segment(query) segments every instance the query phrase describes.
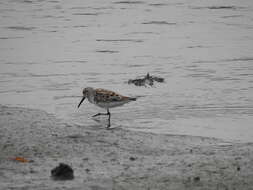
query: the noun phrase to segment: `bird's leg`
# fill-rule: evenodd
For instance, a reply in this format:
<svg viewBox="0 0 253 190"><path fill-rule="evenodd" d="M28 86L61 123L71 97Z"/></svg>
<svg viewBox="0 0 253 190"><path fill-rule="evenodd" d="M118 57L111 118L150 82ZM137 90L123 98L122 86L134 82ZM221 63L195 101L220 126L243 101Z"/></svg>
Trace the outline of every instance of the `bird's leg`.
<svg viewBox="0 0 253 190"><path fill-rule="evenodd" d="M107 128L109 128L111 126L110 123L111 112L110 114L109 109L107 109L107 115L109 115L108 119L108 123Z"/></svg>
<svg viewBox="0 0 253 190"><path fill-rule="evenodd" d="M98 113L96 114L91 117L95 117L101 115L108 115L108 113Z"/></svg>

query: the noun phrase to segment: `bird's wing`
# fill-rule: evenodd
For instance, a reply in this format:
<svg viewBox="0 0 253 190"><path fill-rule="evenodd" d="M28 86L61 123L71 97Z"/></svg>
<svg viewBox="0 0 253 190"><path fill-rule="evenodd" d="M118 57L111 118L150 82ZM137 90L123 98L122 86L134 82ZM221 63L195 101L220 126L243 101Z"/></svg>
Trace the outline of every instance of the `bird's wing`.
<svg viewBox="0 0 253 190"><path fill-rule="evenodd" d="M99 88L99 89L94 90L96 91L94 99L97 102L115 102L124 100L128 98L128 97L123 96L112 91L104 89Z"/></svg>

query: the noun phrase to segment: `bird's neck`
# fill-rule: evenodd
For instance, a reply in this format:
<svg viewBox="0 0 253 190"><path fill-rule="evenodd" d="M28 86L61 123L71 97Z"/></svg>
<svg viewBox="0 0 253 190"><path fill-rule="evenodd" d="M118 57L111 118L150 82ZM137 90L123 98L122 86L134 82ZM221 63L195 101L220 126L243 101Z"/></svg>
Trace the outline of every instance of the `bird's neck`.
<svg viewBox="0 0 253 190"><path fill-rule="evenodd" d="M90 103L94 103L94 96L91 92L91 94L89 94L87 98Z"/></svg>

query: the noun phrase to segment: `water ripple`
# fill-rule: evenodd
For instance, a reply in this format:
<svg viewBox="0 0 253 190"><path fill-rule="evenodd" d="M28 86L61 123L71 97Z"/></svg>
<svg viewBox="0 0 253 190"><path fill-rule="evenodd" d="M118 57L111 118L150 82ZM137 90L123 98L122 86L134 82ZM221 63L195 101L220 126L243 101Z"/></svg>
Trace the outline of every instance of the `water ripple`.
<svg viewBox="0 0 253 190"><path fill-rule="evenodd" d="M107 50L96 50L96 52L101 53L107 53L111 54L114 53L118 53L120 51Z"/></svg>
<svg viewBox="0 0 253 190"><path fill-rule="evenodd" d="M74 13L71 15L75 15L86 16L97 16L105 13Z"/></svg>
<svg viewBox="0 0 253 190"><path fill-rule="evenodd" d="M0 37L0 40L4 40L13 39L21 39L25 37L17 36L16 37L14 36L12 37Z"/></svg>
<svg viewBox="0 0 253 190"><path fill-rule="evenodd" d="M167 6L169 4L163 3L153 3L149 4L150 6L159 7L163 6Z"/></svg>
<svg viewBox="0 0 253 190"><path fill-rule="evenodd" d="M144 22L141 24L150 25L148 24L155 25L174 25L178 24L174 22L160 21L147 21L149 22Z"/></svg>
<svg viewBox="0 0 253 190"><path fill-rule="evenodd" d="M189 7L192 9L203 9L218 10L232 10L245 9L245 7L235 6L225 5L223 6L205 6L201 7L197 6L193 7Z"/></svg>
<svg viewBox="0 0 253 190"><path fill-rule="evenodd" d="M145 40L135 39L96 39L96 41L101 42L134 42L139 43L144 41Z"/></svg>
<svg viewBox="0 0 253 190"><path fill-rule="evenodd" d="M30 31L36 29L36 27L32 27L18 26L10 26L5 28L8 28L6 29L17 30Z"/></svg>
<svg viewBox="0 0 253 190"><path fill-rule="evenodd" d="M114 2L114 4L145 4L145 2L143 1L118 1Z"/></svg>

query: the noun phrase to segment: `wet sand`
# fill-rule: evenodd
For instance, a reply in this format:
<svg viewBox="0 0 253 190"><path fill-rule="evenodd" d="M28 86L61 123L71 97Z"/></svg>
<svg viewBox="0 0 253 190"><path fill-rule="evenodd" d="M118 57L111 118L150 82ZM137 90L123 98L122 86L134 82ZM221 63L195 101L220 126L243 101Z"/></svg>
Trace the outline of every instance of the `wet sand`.
<svg viewBox="0 0 253 190"><path fill-rule="evenodd" d="M23 108L0 106L0 189L31 189L35 190L48 189L118 189L179 189L253 189L253 143L241 143L225 142L220 139L199 137L156 134L130 131L126 130L121 126L107 131L103 126L98 125L88 126L84 120L82 126L68 124L43 111ZM61 162L68 164L74 169L74 180L66 181L55 181L50 178L50 171ZM26 158L30 162L24 163L11 160L18 156Z"/></svg>

